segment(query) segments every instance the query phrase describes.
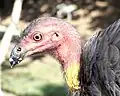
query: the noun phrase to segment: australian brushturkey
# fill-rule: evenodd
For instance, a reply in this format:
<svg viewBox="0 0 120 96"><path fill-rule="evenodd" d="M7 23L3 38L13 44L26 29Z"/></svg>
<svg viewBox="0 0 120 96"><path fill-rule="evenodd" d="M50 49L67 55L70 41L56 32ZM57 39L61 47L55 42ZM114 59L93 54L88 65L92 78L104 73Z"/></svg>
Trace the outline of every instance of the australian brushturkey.
<svg viewBox="0 0 120 96"><path fill-rule="evenodd" d="M38 52L44 53L44 52L49 54L53 56L57 59L58 59L62 66L63 70L65 74L64 75L66 81L69 87L69 89L73 94L73 96L120 96L120 20L118 20L104 30L98 32L91 37L84 46L81 45L81 41L80 36L75 28L70 24L60 19L59 19L52 17L41 17L43 18L38 18L35 20L25 29L20 38L19 41L13 49L11 53L10 60L11 65L13 66L19 63L23 60L24 57Z"/></svg>

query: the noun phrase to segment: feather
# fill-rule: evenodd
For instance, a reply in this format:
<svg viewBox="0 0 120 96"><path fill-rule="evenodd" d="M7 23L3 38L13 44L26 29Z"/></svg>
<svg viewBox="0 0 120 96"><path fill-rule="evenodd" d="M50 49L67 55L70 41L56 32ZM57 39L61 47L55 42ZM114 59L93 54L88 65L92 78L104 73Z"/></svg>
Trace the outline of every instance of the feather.
<svg viewBox="0 0 120 96"><path fill-rule="evenodd" d="M106 29L101 31L97 33L92 37L88 40L83 49L83 56L84 72L85 78L87 82L83 85L87 86L87 91L89 92L90 96L120 96L120 62L119 64L120 56L120 20L118 20L115 22L107 28Z"/></svg>

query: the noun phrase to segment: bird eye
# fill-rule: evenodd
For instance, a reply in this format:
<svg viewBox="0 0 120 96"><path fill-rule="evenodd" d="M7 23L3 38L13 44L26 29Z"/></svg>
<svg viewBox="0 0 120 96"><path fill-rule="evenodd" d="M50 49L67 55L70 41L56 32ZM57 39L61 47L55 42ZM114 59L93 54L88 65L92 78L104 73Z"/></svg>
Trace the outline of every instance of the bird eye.
<svg viewBox="0 0 120 96"><path fill-rule="evenodd" d="M40 33L36 33L35 35L34 33L33 39L36 41L38 41L42 39L42 35Z"/></svg>
<svg viewBox="0 0 120 96"><path fill-rule="evenodd" d="M17 51L20 52L21 50L20 46L19 48L18 46Z"/></svg>

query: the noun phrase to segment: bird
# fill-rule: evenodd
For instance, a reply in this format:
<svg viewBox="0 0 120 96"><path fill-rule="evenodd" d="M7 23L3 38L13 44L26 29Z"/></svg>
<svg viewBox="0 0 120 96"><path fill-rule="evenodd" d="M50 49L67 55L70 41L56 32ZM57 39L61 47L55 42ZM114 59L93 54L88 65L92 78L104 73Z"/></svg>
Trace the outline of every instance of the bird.
<svg viewBox="0 0 120 96"><path fill-rule="evenodd" d="M64 77L67 84L70 92L70 96L120 96L120 43L120 19L115 21L114 23L110 25L106 28L95 33L94 33L83 46L80 34L75 27L71 24L61 19L60 19L53 17L38 17L29 24L24 30L20 36L20 37L14 48L12 49L11 54L9 60L11 67L13 67L21 62L25 57L30 56L35 53L44 54L49 54L59 61L61 65Z"/></svg>

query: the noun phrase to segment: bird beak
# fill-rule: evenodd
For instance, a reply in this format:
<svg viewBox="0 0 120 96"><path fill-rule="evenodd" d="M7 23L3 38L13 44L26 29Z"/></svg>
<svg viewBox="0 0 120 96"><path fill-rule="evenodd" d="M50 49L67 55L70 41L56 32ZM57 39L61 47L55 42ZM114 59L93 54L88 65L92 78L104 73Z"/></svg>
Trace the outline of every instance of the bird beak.
<svg viewBox="0 0 120 96"><path fill-rule="evenodd" d="M11 57L10 57L9 61L12 69L15 65L16 65L20 63L22 60L23 59L18 59Z"/></svg>
<svg viewBox="0 0 120 96"><path fill-rule="evenodd" d="M16 64L12 58L10 58L9 61L11 65L11 68L13 68Z"/></svg>
<svg viewBox="0 0 120 96"><path fill-rule="evenodd" d="M12 64L11 67L12 68L16 65L14 64Z"/></svg>
<svg viewBox="0 0 120 96"><path fill-rule="evenodd" d="M26 53L26 51L21 48L22 50L21 51L17 49L21 47L15 46L12 51L10 57L9 61L12 69L15 65L16 65L20 63L23 59Z"/></svg>

